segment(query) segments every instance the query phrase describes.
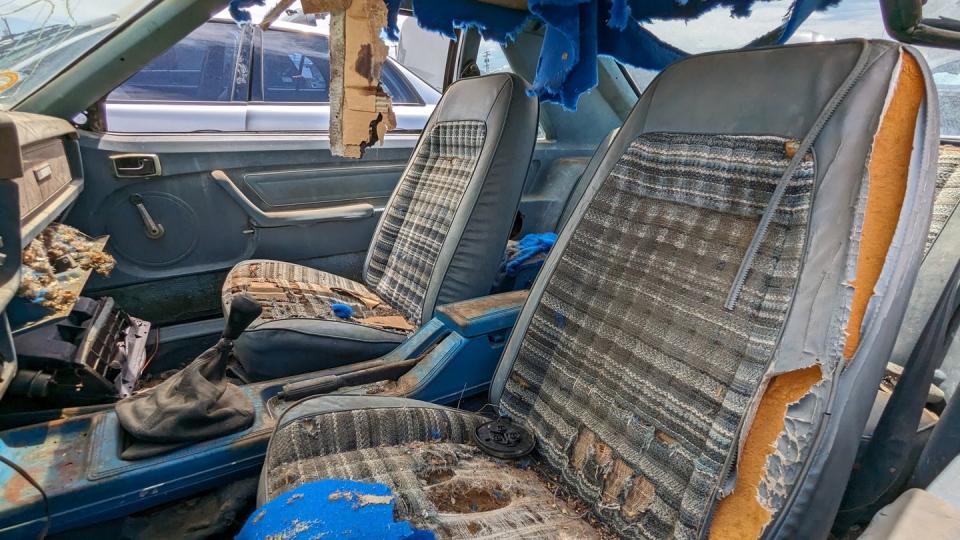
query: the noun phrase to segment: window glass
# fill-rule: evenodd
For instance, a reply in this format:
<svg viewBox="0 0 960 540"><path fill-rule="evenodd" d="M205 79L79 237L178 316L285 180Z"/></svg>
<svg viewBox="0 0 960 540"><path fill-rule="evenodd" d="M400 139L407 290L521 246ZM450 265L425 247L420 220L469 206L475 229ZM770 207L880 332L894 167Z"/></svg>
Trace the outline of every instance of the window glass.
<svg viewBox="0 0 960 540"><path fill-rule="evenodd" d="M505 54L502 45L495 41L482 39L480 43L477 55L477 67L481 75L504 72L507 73L513 73ZM543 128L542 124L538 124L538 139L546 139L546 133Z"/></svg>
<svg viewBox="0 0 960 540"><path fill-rule="evenodd" d="M398 24L401 39L396 43L388 43L391 57L435 90L442 91L446 68L447 54L450 43L449 39L437 33L421 29L418 25L414 17L399 15Z"/></svg>
<svg viewBox="0 0 960 540"><path fill-rule="evenodd" d="M219 102L230 101L240 36L239 28L235 24L211 22L200 27L146 66L109 95L108 101L150 101L163 102L176 101Z"/></svg>
<svg viewBox="0 0 960 540"><path fill-rule="evenodd" d="M494 41L486 40L482 40L479 47L477 57L477 65L481 74L486 74L500 72L505 72L512 73L512 70L500 44Z"/></svg>
<svg viewBox="0 0 960 540"><path fill-rule="evenodd" d="M329 55L329 38L315 30L299 32L291 28L287 30L267 30L263 35L262 71L263 101L275 103L329 103L330 60ZM420 100L413 89L409 86L396 66L388 60L383 69L381 80L384 89L391 97L395 104L419 104Z"/></svg>
<svg viewBox="0 0 960 540"><path fill-rule="evenodd" d="M275 30L268 30L263 34L262 72L263 100L269 102L296 102L329 103L329 39L325 36Z"/></svg>
<svg viewBox="0 0 960 540"><path fill-rule="evenodd" d="M257 6L251 9L254 25L241 30L225 10L149 64L108 96L105 111L108 130L118 132L239 132L326 131L329 125L330 73L329 13L304 14L298 2L293 2L267 29L257 26L269 9ZM400 41L388 44L389 57L383 68L381 79L384 89L394 100L398 132L416 132L421 131L439 100L450 40L420 30L413 17L400 17Z"/></svg>
<svg viewBox="0 0 960 540"><path fill-rule="evenodd" d="M730 16L729 8L719 7L692 21L656 21L644 25L661 39L690 53L739 48L780 25L791 4L791 0L776 0L753 4L751 16L746 18L735 18ZM842 0L838 5L812 14L802 25L788 43L816 42L857 37L891 39L885 33L881 12L876 0ZM940 99L942 136L960 136L960 51L920 47L933 73ZM927 0L923 13L927 18L939 16L960 18L960 11L953 0ZM649 84L657 72L629 67L627 69L641 90Z"/></svg>
<svg viewBox="0 0 960 540"><path fill-rule="evenodd" d="M97 0L95 9L88 6L81 7L79 2L68 0L2 0L0 4L0 109L7 109L14 106L78 59L149 4L149 0Z"/></svg>

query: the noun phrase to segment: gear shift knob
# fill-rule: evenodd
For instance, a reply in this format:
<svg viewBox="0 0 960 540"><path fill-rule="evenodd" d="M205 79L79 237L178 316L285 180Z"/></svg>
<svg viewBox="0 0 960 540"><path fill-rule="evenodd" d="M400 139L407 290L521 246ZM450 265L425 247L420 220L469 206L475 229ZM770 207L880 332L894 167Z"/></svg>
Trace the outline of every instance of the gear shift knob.
<svg viewBox="0 0 960 540"><path fill-rule="evenodd" d="M242 293L232 298L226 323L222 336L225 339L234 340L238 338L242 333L261 313L262 309L258 302L248 294Z"/></svg>

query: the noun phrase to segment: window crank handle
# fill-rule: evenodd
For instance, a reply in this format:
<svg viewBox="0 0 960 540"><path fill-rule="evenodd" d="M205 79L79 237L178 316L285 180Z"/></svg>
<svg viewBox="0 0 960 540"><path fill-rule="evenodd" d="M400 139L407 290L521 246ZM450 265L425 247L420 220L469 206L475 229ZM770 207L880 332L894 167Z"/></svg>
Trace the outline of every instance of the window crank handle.
<svg viewBox="0 0 960 540"><path fill-rule="evenodd" d="M138 211L143 222L146 236L151 239L160 239L165 233L163 226L155 221L150 214L145 206L143 198L140 194L134 194L130 196L129 201Z"/></svg>

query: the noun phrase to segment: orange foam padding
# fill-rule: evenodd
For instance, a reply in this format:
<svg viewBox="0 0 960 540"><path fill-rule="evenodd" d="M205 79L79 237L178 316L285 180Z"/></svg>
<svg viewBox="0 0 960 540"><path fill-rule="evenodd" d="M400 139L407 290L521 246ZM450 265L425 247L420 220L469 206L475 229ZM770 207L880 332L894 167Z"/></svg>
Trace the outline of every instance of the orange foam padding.
<svg viewBox="0 0 960 540"><path fill-rule="evenodd" d="M918 112L925 93L925 88L922 71L914 58L910 54L902 53L899 77L893 96L884 115L873 145L869 165L869 191L855 278L852 284L854 291L850 317L846 329L847 339L844 350L844 358L851 359L859 346L862 324L869 300L874 294L874 288L879 277L898 222L906 188Z"/></svg>
<svg viewBox="0 0 960 540"><path fill-rule="evenodd" d="M852 284L855 289L844 352L845 358L851 359L859 344L861 327L866 308L880 274L899 219L907 182L917 116L925 91L923 75L915 59L908 54L902 54L900 73L894 93L881 121L873 146L868 166L869 178L866 212L858 257L856 276ZM739 458L737 483L733 493L718 503L709 534L712 539L740 539L759 538L772 516L772 511L760 503L758 487L766 471L766 464L784 427L785 415L790 404L795 403L810 391L822 378L819 366L814 366L776 376L764 393Z"/></svg>
<svg viewBox="0 0 960 540"><path fill-rule="evenodd" d="M738 540L750 538L758 538L771 518L771 512L760 503L757 497L759 483L764 473L767 459L775 450L774 444L784 427L787 408L808 393L811 387L822 379L822 375L818 365L780 375L773 379L764 394L738 462L738 474L736 486L733 492L719 503L711 525L710 538L716 540Z"/></svg>

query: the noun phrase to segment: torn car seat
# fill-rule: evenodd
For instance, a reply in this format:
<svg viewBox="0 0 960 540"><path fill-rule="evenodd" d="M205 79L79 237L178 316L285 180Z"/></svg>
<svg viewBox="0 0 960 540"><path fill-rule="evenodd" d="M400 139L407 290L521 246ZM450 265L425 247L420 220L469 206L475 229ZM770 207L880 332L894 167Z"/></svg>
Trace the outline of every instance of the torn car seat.
<svg viewBox="0 0 960 540"><path fill-rule="evenodd" d="M222 293L225 313L233 296L245 291L260 301L265 313L236 341L236 357L251 380L270 379L358 362L385 354L402 342L410 333L433 316L435 306L488 294L513 220L517 208L536 139L539 112L537 100L526 95L526 85L516 75L501 73L458 81L449 88L436 107L376 229L363 269L363 283L287 262L254 260L237 264L227 276ZM350 307L343 319L334 314L332 304L344 304Z"/></svg>
<svg viewBox="0 0 960 540"><path fill-rule="evenodd" d="M487 533L563 537L601 536L676 538L825 537L836 511L917 271L929 225L934 190L938 109L931 76L919 52L892 42L856 40L705 54L677 62L657 77L626 120L538 276L506 346L490 390L494 409L535 436L536 446L528 460L504 461L478 451L473 432L483 416L410 400L369 396L325 396L298 403L279 419L268 448L259 491L260 503L317 478L339 478L386 483L395 490L397 517L448 538ZM733 309L725 307L751 244L757 246ZM540 497L545 489L564 504L544 504ZM770 216L765 230L758 227L763 215Z"/></svg>

